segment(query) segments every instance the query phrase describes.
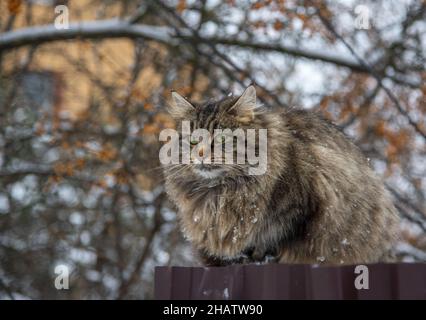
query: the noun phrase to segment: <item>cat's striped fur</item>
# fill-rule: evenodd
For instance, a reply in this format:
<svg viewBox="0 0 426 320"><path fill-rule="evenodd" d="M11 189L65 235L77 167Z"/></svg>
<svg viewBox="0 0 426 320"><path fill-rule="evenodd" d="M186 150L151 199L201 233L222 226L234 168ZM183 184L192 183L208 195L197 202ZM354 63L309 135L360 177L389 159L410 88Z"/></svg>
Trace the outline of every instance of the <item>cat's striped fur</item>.
<svg viewBox="0 0 426 320"><path fill-rule="evenodd" d="M175 93L171 112L177 120L190 120L192 128L204 128L210 130L217 128L268 128L268 169L264 176L247 176L244 166L224 167L217 176L201 176L194 168L194 164L165 166L166 187L170 198L177 206L179 218L183 231L208 265L221 265L232 263L263 261L268 257L283 263L316 263L333 264L370 263L387 260L390 250L396 239L398 215L389 195L382 182L371 169L367 160L356 146L336 127L312 112L293 109L281 111L270 111L257 107L254 88L250 86L239 100L232 97L202 105L192 105Z"/></svg>

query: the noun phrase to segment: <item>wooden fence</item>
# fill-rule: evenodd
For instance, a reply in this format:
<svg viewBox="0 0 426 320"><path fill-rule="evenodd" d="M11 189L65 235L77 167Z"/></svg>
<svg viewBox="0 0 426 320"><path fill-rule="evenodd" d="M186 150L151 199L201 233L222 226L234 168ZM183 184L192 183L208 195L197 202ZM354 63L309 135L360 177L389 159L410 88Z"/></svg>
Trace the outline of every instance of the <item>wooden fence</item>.
<svg viewBox="0 0 426 320"><path fill-rule="evenodd" d="M333 267L329 266L272 264L266 265L236 265L224 267L157 267L155 273L155 299L196 299L200 300L209 299L318 299L426 299L426 263L401 263L399 264L372 264L365 267L347 266Z"/></svg>

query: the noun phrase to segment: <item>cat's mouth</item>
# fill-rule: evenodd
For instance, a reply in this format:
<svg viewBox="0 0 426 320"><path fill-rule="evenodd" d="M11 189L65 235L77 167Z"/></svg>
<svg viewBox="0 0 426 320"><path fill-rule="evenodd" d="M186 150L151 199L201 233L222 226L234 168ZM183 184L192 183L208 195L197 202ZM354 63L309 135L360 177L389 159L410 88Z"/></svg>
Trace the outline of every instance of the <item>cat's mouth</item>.
<svg viewBox="0 0 426 320"><path fill-rule="evenodd" d="M194 173L203 178L209 179L213 179L222 176L224 172L224 170L221 166L212 164L197 164L192 167Z"/></svg>

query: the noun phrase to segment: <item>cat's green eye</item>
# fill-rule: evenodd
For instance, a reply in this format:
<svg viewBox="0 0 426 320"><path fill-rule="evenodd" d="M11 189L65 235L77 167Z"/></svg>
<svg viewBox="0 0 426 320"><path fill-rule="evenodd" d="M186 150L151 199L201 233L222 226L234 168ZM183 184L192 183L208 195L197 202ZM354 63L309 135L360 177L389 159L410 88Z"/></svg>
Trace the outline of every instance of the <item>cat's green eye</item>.
<svg viewBox="0 0 426 320"><path fill-rule="evenodd" d="M221 134L217 136L216 137L215 139L216 143L220 144L224 144L226 140L226 135L222 134Z"/></svg>
<svg viewBox="0 0 426 320"><path fill-rule="evenodd" d="M190 143L192 145L197 145L198 143L198 141L196 140L191 140Z"/></svg>

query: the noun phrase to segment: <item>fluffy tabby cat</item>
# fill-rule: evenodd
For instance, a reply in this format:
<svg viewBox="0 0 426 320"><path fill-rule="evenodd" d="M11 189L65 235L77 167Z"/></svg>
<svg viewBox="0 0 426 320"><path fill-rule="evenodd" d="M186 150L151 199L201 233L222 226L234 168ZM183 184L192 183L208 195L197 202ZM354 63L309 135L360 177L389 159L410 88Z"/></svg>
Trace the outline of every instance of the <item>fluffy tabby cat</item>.
<svg viewBox="0 0 426 320"><path fill-rule="evenodd" d="M166 187L169 197L177 205L179 219L184 233L198 251L206 265L223 265L235 263L260 262L271 258L281 263L313 263L336 264L371 263L389 260L390 249L396 239L397 213L383 184L370 168L367 160L353 143L333 125L312 112L293 109L276 111L268 110L257 105L255 87L249 86L240 98L229 97L201 105L192 104L174 91L169 110L179 125L182 120L190 120L192 129L204 128L212 132L216 128L268 129L268 164L266 174L257 176L247 174L248 164L238 165L179 164L165 166Z"/></svg>

